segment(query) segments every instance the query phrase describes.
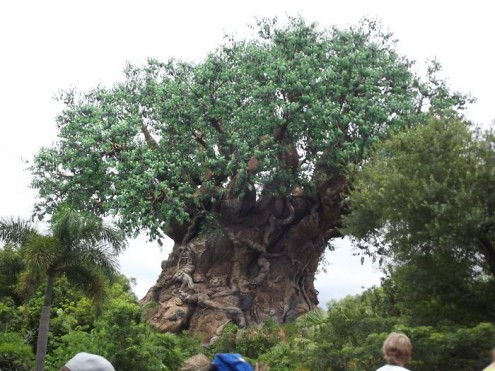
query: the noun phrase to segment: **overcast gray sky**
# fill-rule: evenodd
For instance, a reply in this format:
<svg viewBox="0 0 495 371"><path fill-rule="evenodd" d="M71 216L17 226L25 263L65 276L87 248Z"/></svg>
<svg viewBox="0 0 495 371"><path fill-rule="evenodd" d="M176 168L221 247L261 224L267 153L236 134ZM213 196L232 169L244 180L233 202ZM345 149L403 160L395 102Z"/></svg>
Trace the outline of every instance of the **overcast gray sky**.
<svg viewBox="0 0 495 371"><path fill-rule="evenodd" d="M437 58L444 67L443 75L454 89L470 93L479 99L467 112L468 118L485 126L491 125L495 115L495 74L495 36L494 7L491 0L431 0L402 1L369 0L323 1L263 0L238 1L230 0L190 1L60 0L17 0L0 2L0 148L1 170L0 195L0 217L11 216L29 217L36 194L29 186L30 176L21 160L30 160L39 147L49 145L56 140L55 116L61 108L52 98L57 91L74 87L80 90L87 90L99 84L108 85L120 79L126 61L141 65L149 57L165 60L172 57L188 60L200 60L220 43L224 33L246 35L249 31L246 25L253 23L255 17L302 16L308 21L316 21L322 28L355 24L364 16L378 18L399 40L399 51L422 64L426 59ZM358 257L350 256L348 247L327 255L327 273L319 274L316 284L322 304L333 298L359 293L363 288L378 284L380 274L368 263L361 267ZM160 262L168 256L169 247L160 252L157 245L138 238L120 259L124 274L137 279L136 293L141 298L156 280L160 271Z"/></svg>

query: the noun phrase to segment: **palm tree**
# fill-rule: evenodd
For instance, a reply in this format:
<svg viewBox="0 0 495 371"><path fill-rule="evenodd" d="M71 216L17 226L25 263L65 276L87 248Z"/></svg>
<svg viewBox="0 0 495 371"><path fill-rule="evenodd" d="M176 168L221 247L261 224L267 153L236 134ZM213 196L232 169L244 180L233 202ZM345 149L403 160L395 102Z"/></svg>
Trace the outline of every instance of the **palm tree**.
<svg viewBox="0 0 495 371"><path fill-rule="evenodd" d="M126 243L122 233L117 229L105 223L101 219L91 216L85 216L66 207L62 207L52 218L49 225L49 234L43 234L37 230L33 223L19 219L0 219L0 239L8 243L17 245L22 252L25 266L24 270L20 276L20 286L28 296L38 284L46 282L45 294L39 324L36 354L36 371L43 371L48 340L50 313L55 279L60 276L65 275L70 282L83 290L93 301L97 305L101 305L103 298L105 276L110 278L116 274L118 267L116 256L125 248Z"/></svg>

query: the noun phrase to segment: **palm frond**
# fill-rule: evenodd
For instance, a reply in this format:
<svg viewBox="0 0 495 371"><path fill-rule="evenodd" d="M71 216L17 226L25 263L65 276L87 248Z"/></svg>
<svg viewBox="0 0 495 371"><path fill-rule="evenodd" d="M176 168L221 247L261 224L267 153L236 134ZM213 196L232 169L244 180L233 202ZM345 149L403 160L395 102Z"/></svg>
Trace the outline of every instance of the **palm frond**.
<svg viewBox="0 0 495 371"><path fill-rule="evenodd" d="M19 246L25 243L30 236L34 234L38 234L35 225L28 221L20 218L6 217L8 218L0 218L0 240L10 243L14 245Z"/></svg>
<svg viewBox="0 0 495 371"><path fill-rule="evenodd" d="M68 246L76 244L80 241L86 241L90 243L96 243L100 241L104 241L108 243L117 254L125 249L126 245L126 241L122 232L118 229L109 224L105 223L99 218L95 216L82 214L67 208L62 208L52 219L52 234L60 240L62 244Z"/></svg>
<svg viewBox="0 0 495 371"><path fill-rule="evenodd" d="M106 289L108 286L108 281L102 272L102 271L93 267L80 265L75 265L68 269L65 274L70 283L81 290L85 295L89 297L98 310L101 310L107 295Z"/></svg>
<svg viewBox="0 0 495 371"><path fill-rule="evenodd" d="M115 227L110 225L104 224L102 227L100 234L100 239L107 242L113 249L117 253L121 253L127 247L127 243L121 230Z"/></svg>
<svg viewBox="0 0 495 371"><path fill-rule="evenodd" d="M81 215L67 207L61 207L57 213L53 215L50 222L51 226L51 232L53 236L60 240L63 245L71 245L73 241L77 240L81 237L82 223L82 219Z"/></svg>
<svg viewBox="0 0 495 371"><path fill-rule="evenodd" d="M110 278L116 274L119 271L118 256L105 242L99 242L95 243L86 241L80 241L71 251L71 259L66 261L67 265L65 269L72 267L74 263L78 265L89 267L94 267L102 271L106 276Z"/></svg>
<svg viewBox="0 0 495 371"><path fill-rule="evenodd" d="M37 272L34 274L27 270L23 270L19 275L17 283L15 287L15 291L20 297L23 301L30 299L34 294L41 283L45 280L46 276L43 272Z"/></svg>
<svg viewBox="0 0 495 371"><path fill-rule="evenodd" d="M32 235L23 246L24 255L23 258L26 265L26 269L35 275L46 273L50 270L53 269L56 262L60 256L60 246L58 240L53 237L48 236Z"/></svg>

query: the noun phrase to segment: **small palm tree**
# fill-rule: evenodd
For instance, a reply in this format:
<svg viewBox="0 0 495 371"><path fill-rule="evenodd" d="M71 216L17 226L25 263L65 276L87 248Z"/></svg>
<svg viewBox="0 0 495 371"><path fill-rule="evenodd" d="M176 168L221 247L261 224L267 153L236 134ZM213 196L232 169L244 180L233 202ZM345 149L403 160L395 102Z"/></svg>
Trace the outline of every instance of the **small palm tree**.
<svg viewBox="0 0 495 371"><path fill-rule="evenodd" d="M27 296L41 283L46 282L45 295L40 317L36 355L36 371L43 371L48 340L50 313L55 279L64 274L70 282L83 290L98 306L102 303L104 291L104 278L114 276L118 270L117 255L125 248L126 243L121 232L117 229L92 216L85 216L64 206L51 220L49 234L43 234L38 231L33 223L19 219L0 219L0 239L8 243L17 245L22 252L25 267L20 276L19 286Z"/></svg>

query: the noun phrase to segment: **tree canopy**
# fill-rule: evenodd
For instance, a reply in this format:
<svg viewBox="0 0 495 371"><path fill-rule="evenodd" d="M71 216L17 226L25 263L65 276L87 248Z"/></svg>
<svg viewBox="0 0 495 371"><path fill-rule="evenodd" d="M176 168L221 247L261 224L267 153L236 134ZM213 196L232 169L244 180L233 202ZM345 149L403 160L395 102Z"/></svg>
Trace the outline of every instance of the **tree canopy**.
<svg viewBox="0 0 495 371"><path fill-rule="evenodd" d="M378 147L370 160L358 170L353 191L350 196L352 212L346 219L347 231L357 238L378 248L374 252L389 256L401 262L408 262L415 256L431 257L434 261L443 256L442 261L446 263L453 258L457 263L464 262L473 274L480 273L480 268L495 275L495 146L493 131L471 131L468 125L464 122L447 118L432 119L427 125L402 132Z"/></svg>
<svg viewBox="0 0 495 371"><path fill-rule="evenodd" d="M32 162L33 186L41 194L36 210L41 214L52 212L60 202L67 200L76 207L103 215L114 215L124 230L130 234L145 230L154 238L173 233L169 226L180 225L199 214L233 209L237 212L247 212L253 203L240 203L239 200L254 200L259 194L304 194L316 199L329 180L337 178L347 163L359 160L368 148L395 129L424 122L429 112L447 114L463 107L468 99L463 95L449 92L444 82L435 75L440 65L432 63L424 82L412 72L413 62L395 52L395 39L376 22L367 20L348 28L323 30L298 18L292 18L282 27L274 20L260 20L257 25L257 35L248 41L227 37L223 44L198 64L174 59L164 62L150 59L144 67L126 66L124 80L109 88L99 87L80 95L71 90L60 95L66 109L57 117L59 139L53 147L41 149Z"/></svg>

